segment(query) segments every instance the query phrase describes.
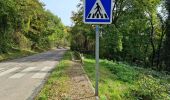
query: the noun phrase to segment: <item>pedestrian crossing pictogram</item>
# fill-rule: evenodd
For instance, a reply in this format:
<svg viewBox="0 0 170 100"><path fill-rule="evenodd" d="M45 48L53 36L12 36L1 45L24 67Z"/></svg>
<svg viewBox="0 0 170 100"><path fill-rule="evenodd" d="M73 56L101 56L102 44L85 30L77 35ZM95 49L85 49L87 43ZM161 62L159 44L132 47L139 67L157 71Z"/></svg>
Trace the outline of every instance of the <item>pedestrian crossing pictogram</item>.
<svg viewBox="0 0 170 100"><path fill-rule="evenodd" d="M87 19L109 19L109 18L100 0L97 0L94 5L87 17Z"/></svg>
<svg viewBox="0 0 170 100"><path fill-rule="evenodd" d="M111 24L112 20L112 6L113 0L85 0L84 11L84 22L87 24Z"/></svg>

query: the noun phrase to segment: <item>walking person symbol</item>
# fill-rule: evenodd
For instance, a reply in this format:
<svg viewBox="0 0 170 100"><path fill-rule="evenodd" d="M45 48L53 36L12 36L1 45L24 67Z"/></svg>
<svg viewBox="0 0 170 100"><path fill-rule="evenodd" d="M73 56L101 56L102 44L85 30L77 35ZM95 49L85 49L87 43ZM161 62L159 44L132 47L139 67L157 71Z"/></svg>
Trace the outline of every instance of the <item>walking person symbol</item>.
<svg viewBox="0 0 170 100"><path fill-rule="evenodd" d="M103 16L101 12L101 8L97 2L96 4L96 8L95 9L96 11L94 15L97 16L98 19L100 14L101 18L103 18Z"/></svg>
<svg viewBox="0 0 170 100"><path fill-rule="evenodd" d="M83 19L84 23L89 24L111 24L113 16L112 15L112 11L113 13L112 9L113 5L113 1L116 1L114 0L84 0L84 12Z"/></svg>
<svg viewBox="0 0 170 100"><path fill-rule="evenodd" d="M96 0L96 2L94 4L87 17L89 19L108 19L108 16L103 6L101 1L100 0Z"/></svg>

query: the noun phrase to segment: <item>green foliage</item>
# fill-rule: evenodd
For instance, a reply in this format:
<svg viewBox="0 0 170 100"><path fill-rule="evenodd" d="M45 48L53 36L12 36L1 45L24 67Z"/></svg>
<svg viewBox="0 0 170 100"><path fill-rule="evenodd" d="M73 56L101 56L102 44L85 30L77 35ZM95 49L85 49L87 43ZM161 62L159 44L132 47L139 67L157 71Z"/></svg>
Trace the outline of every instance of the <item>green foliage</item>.
<svg viewBox="0 0 170 100"><path fill-rule="evenodd" d="M138 72L133 68L132 68L126 64L120 63L113 63L106 60L106 61L103 62L103 64L106 63L106 65L104 65L109 67L107 68L115 75L120 77L117 77L118 80L120 80L124 82L133 83L134 81L134 79L135 81L137 76L138 78ZM116 67L111 67L114 65ZM109 64L111 66L108 66Z"/></svg>
<svg viewBox="0 0 170 100"><path fill-rule="evenodd" d="M168 12L168 17L166 21L166 39L164 43L164 57L162 57L166 60L164 60L165 62L166 67L167 65L166 70L170 71L170 59L169 61L170 57L170 41L169 43L170 39L170 1L168 0L166 0L166 8Z"/></svg>
<svg viewBox="0 0 170 100"><path fill-rule="evenodd" d="M148 69L139 68L135 66L132 66L128 64L120 62L116 62L105 60L100 60L100 72L99 91L100 99L103 100L168 100L170 99L169 92L170 84L167 78L169 76L165 74ZM95 60L92 58L85 58L84 63L84 68L86 72L93 84L94 86L95 84Z"/></svg>
<svg viewBox="0 0 170 100"><path fill-rule="evenodd" d="M169 58L166 56L169 56L169 44L168 39L169 35L166 36L167 42L164 43L167 46L163 48L163 42L165 41L165 29L167 29L167 34L169 29L170 28L166 28L165 22L166 18L166 11L162 12L165 6L163 1L159 0L115 0L113 4L113 20L111 25L100 25L100 32L101 30L100 39L100 57L109 59L110 60L125 61L129 63L138 65L139 66L144 66L152 68L158 70L167 70ZM75 25L71 29L71 46L72 50L76 50L81 52L90 53L94 51L95 45L95 25L87 25L83 23L82 14L83 16L83 3L81 0L78 6L79 11L73 13L72 19ZM163 57L164 48L167 48L165 52L165 57ZM166 67L164 62L167 62ZM167 9L169 6L167 3Z"/></svg>
<svg viewBox="0 0 170 100"><path fill-rule="evenodd" d="M45 50L57 46L55 45L63 46L67 46L69 43L66 38L70 38L66 27L62 24L61 19L57 16L56 16L49 11L44 9L44 4L42 3L38 0L4 0L6 1L1 0L0 3L0 36L1 34L0 41L0 53L6 53L13 48L33 50L38 50L43 49Z"/></svg>
<svg viewBox="0 0 170 100"><path fill-rule="evenodd" d="M136 97L136 99L152 100L164 100L162 99L166 100L170 99L170 97L168 93L169 90L168 89L170 86L170 85L162 80L154 78L153 76L149 75L150 76L144 75L142 75L138 78L140 78L138 82L137 81L137 86L138 86L136 90L134 88L132 92L135 94L132 96Z"/></svg>
<svg viewBox="0 0 170 100"><path fill-rule="evenodd" d="M13 49L13 50L9 52L8 50L8 53L0 54L0 63L2 61L14 59L26 56L32 55L38 53L36 52L27 50L23 50Z"/></svg>

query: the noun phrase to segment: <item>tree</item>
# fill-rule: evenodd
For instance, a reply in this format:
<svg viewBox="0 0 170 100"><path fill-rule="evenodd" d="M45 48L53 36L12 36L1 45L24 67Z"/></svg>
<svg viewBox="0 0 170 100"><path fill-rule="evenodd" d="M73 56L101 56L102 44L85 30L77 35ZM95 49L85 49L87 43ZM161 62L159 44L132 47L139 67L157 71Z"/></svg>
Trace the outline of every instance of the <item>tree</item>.
<svg viewBox="0 0 170 100"><path fill-rule="evenodd" d="M130 63L148 67L156 69L162 69L162 58L162 44L165 39L165 22L163 17L158 14L158 6L162 4L163 3L158 0L115 0L113 3L113 21L111 25L101 25L102 29L102 35L100 39L100 56L111 60L119 60L126 61ZM74 12L73 15L72 19L74 23L74 25L71 32L72 34L72 46L74 50L86 50L92 51L94 50L94 44L95 40L94 35L95 34L93 26L89 25L85 25L82 21L83 9L82 2L82 0L78 6L79 10L78 12ZM93 45L91 48L88 48L92 43ZM88 41L94 41L92 42L86 42Z"/></svg>
<svg viewBox="0 0 170 100"><path fill-rule="evenodd" d="M30 49L34 50L38 49L39 50L48 49L58 44L60 45L64 45L64 42L63 42L68 35L66 31L65 32L66 27L62 24L61 19L57 16L56 16L49 11L44 9L44 4L38 0L4 0L6 1L1 0L0 3L0 36L1 34L0 41L0 54L3 53L7 53L14 50L15 49L20 49L18 50L25 49Z"/></svg>
<svg viewBox="0 0 170 100"><path fill-rule="evenodd" d="M166 21L166 33L165 31L166 35L166 39L164 43L164 55L163 59L165 62L167 72L168 71L170 71L170 0L166 0L166 8L168 13L168 17Z"/></svg>

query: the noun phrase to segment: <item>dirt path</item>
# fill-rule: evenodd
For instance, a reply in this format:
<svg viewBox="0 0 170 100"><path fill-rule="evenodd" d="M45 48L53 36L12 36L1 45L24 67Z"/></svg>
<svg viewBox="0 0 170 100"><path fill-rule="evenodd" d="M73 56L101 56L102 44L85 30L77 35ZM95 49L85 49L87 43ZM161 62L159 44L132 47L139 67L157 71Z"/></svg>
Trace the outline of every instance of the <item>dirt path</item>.
<svg viewBox="0 0 170 100"><path fill-rule="evenodd" d="M77 62L73 62L72 66L68 69L67 73L70 78L70 83L69 81L71 89L69 91L69 97L73 100L96 100L94 94L93 88L92 88L91 84L86 76L86 75L82 67L81 68L81 64Z"/></svg>

